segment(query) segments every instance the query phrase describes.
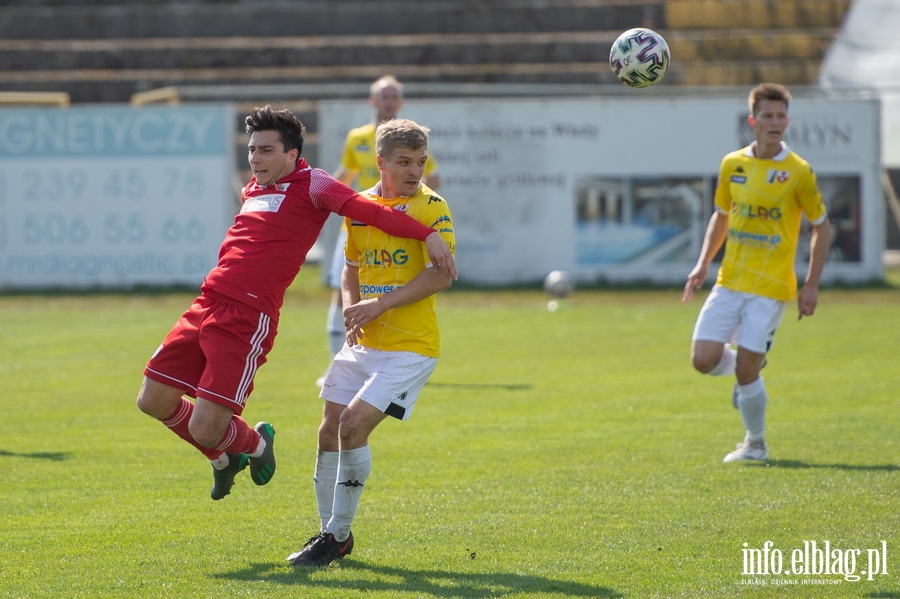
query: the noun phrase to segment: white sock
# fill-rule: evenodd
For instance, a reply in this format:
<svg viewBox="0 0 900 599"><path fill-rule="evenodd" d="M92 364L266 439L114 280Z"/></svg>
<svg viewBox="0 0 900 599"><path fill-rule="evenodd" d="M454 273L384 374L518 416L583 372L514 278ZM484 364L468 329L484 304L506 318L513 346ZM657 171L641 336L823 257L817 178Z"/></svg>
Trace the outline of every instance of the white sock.
<svg viewBox="0 0 900 599"><path fill-rule="evenodd" d="M341 542L349 537L352 522L355 516L364 485L371 471L371 453L368 445L357 449L340 451L337 481L335 488L333 508L331 518L325 527L325 531L333 534L336 541Z"/></svg>
<svg viewBox="0 0 900 599"><path fill-rule="evenodd" d="M729 345L725 343L722 356L719 362L708 374L715 376L720 376L733 375L735 372L737 351Z"/></svg>
<svg viewBox="0 0 900 599"><path fill-rule="evenodd" d="M210 460L210 462L216 470L222 470L228 466L230 462L230 460L227 454L223 452L220 457L215 460Z"/></svg>
<svg viewBox="0 0 900 599"><path fill-rule="evenodd" d="M747 433L745 440L754 443L764 443L765 437L765 410L768 398L763 379L761 377L747 385L739 385L738 407Z"/></svg>
<svg viewBox="0 0 900 599"><path fill-rule="evenodd" d="M261 457L267 446L265 441L260 434L259 442L256 449L253 453L248 454L249 458L250 457L256 458Z"/></svg>
<svg viewBox="0 0 900 599"><path fill-rule="evenodd" d="M314 485L318 510L321 522L320 530L325 530L326 526L332 515L335 486L337 477L340 452L326 452L319 450L317 454L314 477Z"/></svg>

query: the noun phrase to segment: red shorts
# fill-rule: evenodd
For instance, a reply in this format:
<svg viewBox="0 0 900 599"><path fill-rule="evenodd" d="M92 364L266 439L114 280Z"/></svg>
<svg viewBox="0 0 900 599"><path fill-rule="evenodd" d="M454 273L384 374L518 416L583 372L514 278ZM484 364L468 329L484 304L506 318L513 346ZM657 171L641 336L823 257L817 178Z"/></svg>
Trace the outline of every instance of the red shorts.
<svg viewBox="0 0 900 599"><path fill-rule="evenodd" d="M175 324L146 366L144 375L153 380L182 390L188 395L205 399L225 406L240 414L253 387L253 381L258 368L265 363L277 332L277 322L255 309L220 296L205 294L197 298Z"/></svg>

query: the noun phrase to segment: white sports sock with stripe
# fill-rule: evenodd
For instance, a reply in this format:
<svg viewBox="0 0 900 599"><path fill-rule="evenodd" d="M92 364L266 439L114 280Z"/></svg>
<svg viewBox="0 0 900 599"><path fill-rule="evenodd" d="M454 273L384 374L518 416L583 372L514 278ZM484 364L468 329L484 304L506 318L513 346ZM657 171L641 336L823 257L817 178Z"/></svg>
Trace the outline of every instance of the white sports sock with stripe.
<svg viewBox="0 0 900 599"><path fill-rule="evenodd" d="M341 542L348 538L364 486L371 471L371 453L368 445L356 449L340 451L337 481L335 488L333 508L331 518L326 526L325 531L333 534L336 541Z"/></svg>

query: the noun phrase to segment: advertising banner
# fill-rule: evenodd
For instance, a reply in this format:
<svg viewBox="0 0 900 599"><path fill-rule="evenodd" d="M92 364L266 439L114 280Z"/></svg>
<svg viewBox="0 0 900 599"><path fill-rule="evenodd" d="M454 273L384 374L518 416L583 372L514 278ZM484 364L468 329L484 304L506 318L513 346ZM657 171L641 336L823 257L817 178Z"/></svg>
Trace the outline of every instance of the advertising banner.
<svg viewBox="0 0 900 599"><path fill-rule="evenodd" d="M55 109L0 109L0 289L85 288L113 289L140 286L198 285L215 263L220 242L236 211L231 182L233 169L232 112L227 105L195 105L187 107L95 107Z"/></svg>
<svg viewBox="0 0 900 599"><path fill-rule="evenodd" d="M882 160L886 168L895 169L900 168L900 93L893 91L881 91L880 96L882 107L881 115L883 136L882 143Z"/></svg>
<svg viewBox="0 0 900 599"><path fill-rule="evenodd" d="M487 285L532 282L559 268L584 281L682 283L698 257L709 216L720 163L724 154L748 145L753 139L747 120L746 90L726 97L596 97L577 99L482 99L408 100L400 114L431 128L430 148L438 163L442 182L440 190L454 212L460 280ZM824 280L862 281L883 277L884 211L880 182L879 101L806 96L793 100L785 143L813 166L836 231ZM337 166L346 131L372 119L371 108L366 102L337 101L320 103L320 165L332 171ZM804 276L809 243L803 237L798 254L798 276Z"/></svg>

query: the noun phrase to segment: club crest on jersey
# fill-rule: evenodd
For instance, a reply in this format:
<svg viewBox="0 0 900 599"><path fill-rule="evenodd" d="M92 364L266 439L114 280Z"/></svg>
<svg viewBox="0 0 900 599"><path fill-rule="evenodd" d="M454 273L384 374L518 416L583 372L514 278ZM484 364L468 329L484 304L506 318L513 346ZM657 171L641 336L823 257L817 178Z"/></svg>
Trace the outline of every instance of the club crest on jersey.
<svg viewBox="0 0 900 599"><path fill-rule="evenodd" d="M243 202L240 213L261 212L278 212L286 196L285 194L266 194L248 198Z"/></svg>
<svg viewBox="0 0 900 599"><path fill-rule="evenodd" d="M775 169L770 169L768 176L768 183L773 183L777 181L780 183L784 183L788 180L790 175L789 171L779 171Z"/></svg>

